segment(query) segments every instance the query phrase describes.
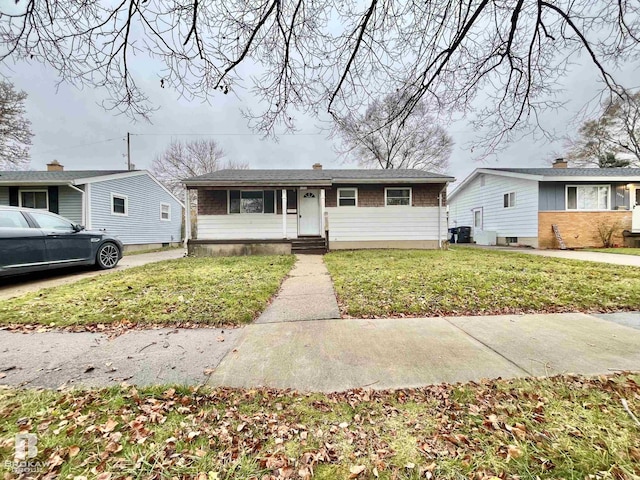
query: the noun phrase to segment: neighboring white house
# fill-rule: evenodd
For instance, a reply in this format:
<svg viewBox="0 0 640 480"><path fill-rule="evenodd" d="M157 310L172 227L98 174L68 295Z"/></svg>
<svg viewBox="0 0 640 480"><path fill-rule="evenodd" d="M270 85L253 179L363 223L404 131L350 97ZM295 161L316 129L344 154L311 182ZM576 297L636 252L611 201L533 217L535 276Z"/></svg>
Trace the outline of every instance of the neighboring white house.
<svg viewBox="0 0 640 480"><path fill-rule="evenodd" d="M621 225L613 240L619 244L633 244L640 235L640 169L626 168L599 169L567 168L567 163L560 159L554 163L553 168L478 168L449 194L449 222L451 227L468 226L472 228L472 236L476 243L531 246L537 248L556 248L559 244L551 225L556 225L561 237L569 248L601 246L601 240L597 231L599 225Z"/></svg>
<svg viewBox="0 0 640 480"><path fill-rule="evenodd" d="M197 237L188 242L190 253L215 255L302 251L325 251L329 249L370 248L439 248L447 236L445 190L452 177L415 170L323 170L320 164L309 170L224 170L184 180L187 191L196 190L198 198Z"/></svg>
<svg viewBox="0 0 640 480"><path fill-rule="evenodd" d="M65 171L62 165L55 161L47 165L48 171L0 171L0 205L19 206L43 209L59 214L75 223L82 224L88 229L104 230L120 239L127 249L146 248L179 243L182 239L183 204L146 170L89 170Z"/></svg>

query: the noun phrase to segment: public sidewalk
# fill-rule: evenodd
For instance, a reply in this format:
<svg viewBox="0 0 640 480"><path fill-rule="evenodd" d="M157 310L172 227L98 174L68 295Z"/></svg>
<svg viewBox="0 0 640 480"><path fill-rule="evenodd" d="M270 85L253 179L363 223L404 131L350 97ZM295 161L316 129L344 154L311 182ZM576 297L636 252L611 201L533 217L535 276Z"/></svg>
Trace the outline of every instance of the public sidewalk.
<svg viewBox="0 0 640 480"><path fill-rule="evenodd" d="M486 378L552 375L565 373L598 374L622 370L640 371L640 332L637 313L592 316L591 314L552 314L433 318L306 320L255 324L233 330L207 329L164 329L140 331L133 330L113 339L99 333L67 333L53 332L25 334L0 330L0 384L47 388L114 385L123 382L139 385L174 384L208 384L250 388L262 386L312 391L336 391L362 387L379 389L413 387L442 382L461 382Z"/></svg>

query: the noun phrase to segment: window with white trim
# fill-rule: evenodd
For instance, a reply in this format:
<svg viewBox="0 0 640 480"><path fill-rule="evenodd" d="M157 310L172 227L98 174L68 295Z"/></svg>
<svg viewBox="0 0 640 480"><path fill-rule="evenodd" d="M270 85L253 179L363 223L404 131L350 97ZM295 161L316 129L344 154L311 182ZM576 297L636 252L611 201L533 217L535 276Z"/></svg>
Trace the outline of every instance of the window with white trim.
<svg viewBox="0 0 640 480"><path fill-rule="evenodd" d="M611 190L610 185L568 185L566 188L566 210L610 210Z"/></svg>
<svg viewBox="0 0 640 480"><path fill-rule="evenodd" d="M272 214L275 213L276 199L276 190L229 190L228 214L245 214L249 213L258 214L268 213Z"/></svg>
<svg viewBox="0 0 640 480"><path fill-rule="evenodd" d="M37 209L48 210L48 190L22 190L21 188L19 199L20 197L20 202L19 206L29 208Z"/></svg>
<svg viewBox="0 0 640 480"><path fill-rule="evenodd" d="M411 188L385 188L385 206L411 206L411 200L412 192Z"/></svg>
<svg viewBox="0 0 640 480"><path fill-rule="evenodd" d="M338 188L337 193L337 204L339 207L350 206L357 206L357 200L358 192L357 188Z"/></svg>
<svg viewBox="0 0 640 480"><path fill-rule="evenodd" d="M125 195L116 194L112 193L111 196L111 211L112 215L116 215L127 216L128 214L128 197Z"/></svg>
<svg viewBox="0 0 640 480"><path fill-rule="evenodd" d="M510 208L515 207L516 203L516 193L514 192L510 192L503 195L503 207L506 208Z"/></svg>
<svg viewBox="0 0 640 480"><path fill-rule="evenodd" d="M167 203L160 203L160 219L164 221L170 221L171 219L171 205Z"/></svg>

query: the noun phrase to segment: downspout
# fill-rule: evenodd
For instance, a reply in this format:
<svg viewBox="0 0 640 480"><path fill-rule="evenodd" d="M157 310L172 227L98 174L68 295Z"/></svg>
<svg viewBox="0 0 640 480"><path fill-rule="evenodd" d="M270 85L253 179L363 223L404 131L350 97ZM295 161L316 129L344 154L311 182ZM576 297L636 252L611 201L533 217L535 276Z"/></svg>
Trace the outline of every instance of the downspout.
<svg viewBox="0 0 640 480"><path fill-rule="evenodd" d="M448 185L446 182L443 187L439 192L438 199L438 248L442 250L442 238L441 225L442 201L443 197L442 196L443 193L446 189Z"/></svg>
<svg viewBox="0 0 640 480"><path fill-rule="evenodd" d="M74 190L75 190L81 193L82 197L82 224L86 229L87 227L87 213L86 204L85 191L71 184L66 185Z"/></svg>

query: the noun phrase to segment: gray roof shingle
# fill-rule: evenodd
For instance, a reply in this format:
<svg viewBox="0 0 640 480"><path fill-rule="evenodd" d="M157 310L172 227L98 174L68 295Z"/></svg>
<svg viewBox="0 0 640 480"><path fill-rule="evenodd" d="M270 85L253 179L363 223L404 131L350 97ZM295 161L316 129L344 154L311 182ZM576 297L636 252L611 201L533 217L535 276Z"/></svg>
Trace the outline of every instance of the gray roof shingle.
<svg viewBox="0 0 640 480"><path fill-rule="evenodd" d="M126 170L79 170L77 171L0 171L0 183L15 182L26 182L30 181L37 182L63 182L72 181L78 179L102 176L129 172Z"/></svg>
<svg viewBox="0 0 640 480"><path fill-rule="evenodd" d="M579 176L604 177L615 176L640 176L640 168L486 168L486 170L491 170L541 176L556 176L560 177Z"/></svg>
<svg viewBox="0 0 640 480"><path fill-rule="evenodd" d="M351 180L355 181L360 180L409 180L440 179L444 182L454 180L450 176L418 170L404 169L328 169L324 170L300 169L286 169L238 170L227 169L185 179L184 182L204 182L208 181L221 182L227 181L234 182L248 182L311 181L324 182Z"/></svg>

